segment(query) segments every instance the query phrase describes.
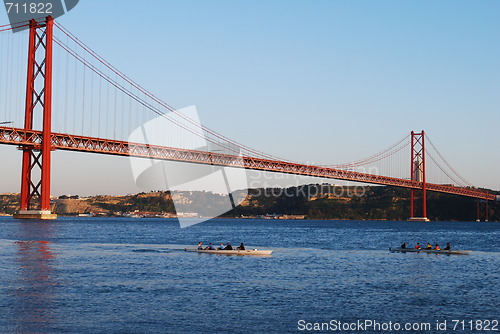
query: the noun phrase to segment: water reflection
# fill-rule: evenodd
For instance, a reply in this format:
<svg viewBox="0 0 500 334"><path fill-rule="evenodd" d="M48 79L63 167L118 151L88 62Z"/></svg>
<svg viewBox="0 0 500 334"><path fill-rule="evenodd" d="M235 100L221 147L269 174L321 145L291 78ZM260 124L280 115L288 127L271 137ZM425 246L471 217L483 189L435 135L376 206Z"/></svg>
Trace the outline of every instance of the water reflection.
<svg viewBox="0 0 500 334"><path fill-rule="evenodd" d="M17 270L18 274L16 288L14 294L13 308L15 320L15 328L18 333L50 332L55 323L55 318L53 310L53 304L54 288L56 284L53 273L55 255L52 249L50 240L53 235L54 223L48 222L23 222L19 223L20 229L20 240L15 242L17 249Z"/></svg>

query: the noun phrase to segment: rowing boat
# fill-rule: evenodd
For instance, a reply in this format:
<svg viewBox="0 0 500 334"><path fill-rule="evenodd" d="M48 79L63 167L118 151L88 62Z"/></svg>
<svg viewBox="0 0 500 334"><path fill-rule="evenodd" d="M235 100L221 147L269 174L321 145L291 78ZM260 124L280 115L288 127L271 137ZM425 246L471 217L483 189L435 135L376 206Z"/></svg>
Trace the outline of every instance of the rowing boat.
<svg viewBox="0 0 500 334"><path fill-rule="evenodd" d="M389 248L389 251L394 252L398 252L405 253L409 252L424 253L438 254L455 255L467 255L471 253L471 251L467 250L447 250L443 249L439 250L432 249L428 249L402 248Z"/></svg>
<svg viewBox="0 0 500 334"><path fill-rule="evenodd" d="M266 255L270 255L274 251L270 250L246 249L247 250L209 250L189 249L185 249L186 252L206 253L210 254L229 255L261 255L259 256Z"/></svg>

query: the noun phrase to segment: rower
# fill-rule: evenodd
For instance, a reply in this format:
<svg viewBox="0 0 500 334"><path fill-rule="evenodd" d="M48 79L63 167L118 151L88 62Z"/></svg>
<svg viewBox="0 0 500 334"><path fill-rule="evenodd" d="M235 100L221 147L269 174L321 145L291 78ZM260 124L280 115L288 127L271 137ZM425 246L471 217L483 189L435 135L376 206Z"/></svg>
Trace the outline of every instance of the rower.
<svg viewBox="0 0 500 334"><path fill-rule="evenodd" d="M448 250L452 249L451 248L451 247L450 243L447 243L445 248L443 249Z"/></svg>
<svg viewBox="0 0 500 334"><path fill-rule="evenodd" d="M405 241L401 246L400 248L402 249L406 249L406 245L407 245Z"/></svg>
<svg viewBox="0 0 500 334"><path fill-rule="evenodd" d="M201 250L203 249L203 245L202 242L199 242L198 244L198 248L196 249Z"/></svg>
<svg viewBox="0 0 500 334"><path fill-rule="evenodd" d="M415 247L415 249L421 249L421 247L420 243L417 243Z"/></svg>
<svg viewBox="0 0 500 334"><path fill-rule="evenodd" d="M440 250L440 248L438 244L436 244L434 248L436 250Z"/></svg>
<svg viewBox="0 0 500 334"><path fill-rule="evenodd" d="M205 250L216 250L215 246L211 243L210 243L208 247L205 248Z"/></svg>
<svg viewBox="0 0 500 334"><path fill-rule="evenodd" d="M432 249L432 245L429 243L427 243L426 248L427 249Z"/></svg>

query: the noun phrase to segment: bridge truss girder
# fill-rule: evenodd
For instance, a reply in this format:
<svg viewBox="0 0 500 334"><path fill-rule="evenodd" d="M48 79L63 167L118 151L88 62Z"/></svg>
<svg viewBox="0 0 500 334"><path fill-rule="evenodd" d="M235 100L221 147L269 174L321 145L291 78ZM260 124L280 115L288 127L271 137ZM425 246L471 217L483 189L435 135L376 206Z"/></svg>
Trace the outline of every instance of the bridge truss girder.
<svg viewBox="0 0 500 334"><path fill-rule="evenodd" d="M344 170L332 168L250 157L229 155L211 152L191 150L137 143L57 133L52 133L50 142L53 149L143 158L212 165L291 174L383 185L400 187L417 190L424 187L423 182ZM30 146L36 149L42 148L43 136L42 131L20 129L4 127L0 127L0 143L21 146ZM429 183L425 183L426 190L488 200L495 200L496 196L475 188L467 188Z"/></svg>

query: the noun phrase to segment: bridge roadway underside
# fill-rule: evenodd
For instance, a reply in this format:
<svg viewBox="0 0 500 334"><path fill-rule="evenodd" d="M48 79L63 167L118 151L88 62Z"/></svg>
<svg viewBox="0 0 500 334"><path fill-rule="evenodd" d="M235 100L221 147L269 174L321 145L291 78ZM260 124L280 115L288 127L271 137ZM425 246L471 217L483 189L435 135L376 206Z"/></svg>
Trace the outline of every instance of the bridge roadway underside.
<svg viewBox="0 0 500 334"><path fill-rule="evenodd" d="M56 133L51 134L51 146L55 149L112 155L127 156L163 160L231 167L308 176L392 186L414 189L422 189L424 183L410 180L323 167L250 157L229 155L203 151L199 151L136 143ZM0 144L13 145L30 148L34 150L41 148L42 140L42 131L3 127L0 127ZM448 185L425 183L426 190L488 200L495 200L497 196L472 188L465 188Z"/></svg>

